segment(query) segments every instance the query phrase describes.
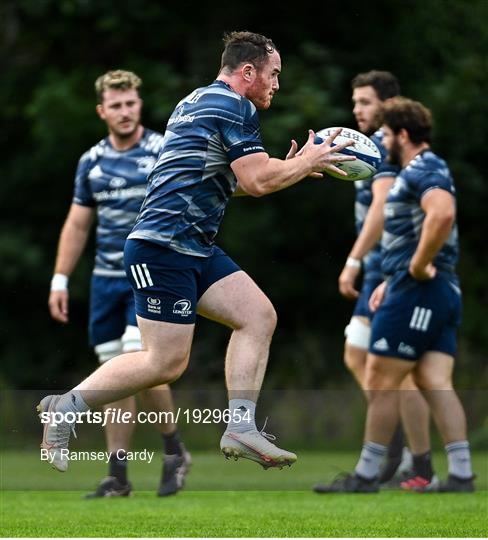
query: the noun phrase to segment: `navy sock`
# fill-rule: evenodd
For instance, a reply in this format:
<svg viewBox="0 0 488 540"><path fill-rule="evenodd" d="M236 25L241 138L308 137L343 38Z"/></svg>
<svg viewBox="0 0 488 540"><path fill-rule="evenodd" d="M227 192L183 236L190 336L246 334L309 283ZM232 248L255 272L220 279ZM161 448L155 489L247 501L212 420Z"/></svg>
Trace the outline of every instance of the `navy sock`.
<svg viewBox="0 0 488 540"><path fill-rule="evenodd" d="M164 453L167 455L172 455L176 454L181 456L182 452L181 443L179 435L178 430L176 430L172 433L167 435L166 434L162 434L164 445Z"/></svg>
<svg viewBox="0 0 488 540"><path fill-rule="evenodd" d="M390 443L388 447L388 458L401 458L403 450L404 442L403 429L401 423L399 423L396 428Z"/></svg>
<svg viewBox="0 0 488 540"><path fill-rule="evenodd" d="M416 476L420 476L430 481L434 474L432 464L430 451L426 452L427 453L417 455L413 455L413 465Z"/></svg>
<svg viewBox="0 0 488 540"><path fill-rule="evenodd" d="M125 452L120 450L117 452L113 452L109 460L109 475L114 477L118 479L122 484L127 484L127 461Z"/></svg>

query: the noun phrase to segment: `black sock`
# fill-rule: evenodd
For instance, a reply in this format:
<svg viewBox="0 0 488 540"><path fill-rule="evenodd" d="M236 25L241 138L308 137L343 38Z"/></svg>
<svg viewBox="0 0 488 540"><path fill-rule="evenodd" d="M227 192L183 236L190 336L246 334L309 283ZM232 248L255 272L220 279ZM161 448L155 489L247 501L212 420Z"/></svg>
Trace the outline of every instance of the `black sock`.
<svg viewBox="0 0 488 540"><path fill-rule="evenodd" d="M119 451L117 452L113 452L110 457L109 462L109 476L112 476L116 478L123 484L127 484L127 461L125 452Z"/></svg>
<svg viewBox="0 0 488 540"><path fill-rule="evenodd" d="M420 476L430 481L433 477L434 473L431 460L431 455L430 451L426 452L427 453L417 455L413 455L413 465L416 476Z"/></svg>
<svg viewBox="0 0 488 540"><path fill-rule="evenodd" d="M388 447L388 459L392 459L399 458L401 459L403 450L404 442L403 430L400 422L396 428L390 443Z"/></svg>
<svg viewBox="0 0 488 540"><path fill-rule="evenodd" d="M179 436L178 430L174 430L176 431L168 435L163 434L164 448L164 453L167 455L172 455L176 454L181 456L182 454L181 442Z"/></svg>

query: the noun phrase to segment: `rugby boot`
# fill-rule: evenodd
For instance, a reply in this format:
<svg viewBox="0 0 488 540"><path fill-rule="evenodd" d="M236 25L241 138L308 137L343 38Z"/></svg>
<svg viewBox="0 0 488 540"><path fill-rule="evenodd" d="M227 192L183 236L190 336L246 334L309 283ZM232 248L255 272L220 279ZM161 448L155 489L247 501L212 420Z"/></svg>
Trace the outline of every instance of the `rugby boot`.
<svg viewBox="0 0 488 540"><path fill-rule="evenodd" d="M161 481L157 492L158 496L167 496L175 494L184 487L186 477L192 464L191 455L185 448L183 444L181 444L182 455L174 454L164 456L163 471Z"/></svg>
<svg viewBox="0 0 488 540"><path fill-rule="evenodd" d="M65 472L68 468L69 462L69 451L68 447L71 431L76 439L76 434L74 428L74 422L70 423L63 421L54 423L52 421L44 423L43 434L43 438L40 447L44 450L48 450L49 462L53 468L61 472ZM59 395L48 395L42 399L36 408L40 418L42 413L48 413L51 415L56 412L56 406L62 396Z"/></svg>
<svg viewBox="0 0 488 540"><path fill-rule="evenodd" d="M290 466L295 462L297 458L296 454L279 448L270 441L276 440L276 436L264 432L264 430L258 431L255 429L243 432L226 431L223 435L220 443L221 451L227 459L234 458L234 460L241 458L252 460L262 465L264 469L275 467L281 468L286 465Z"/></svg>
<svg viewBox="0 0 488 540"><path fill-rule="evenodd" d="M333 493L377 493L379 490L379 479L375 477L369 480L356 474L352 474L342 473L329 484L318 484L313 487L313 491L320 494Z"/></svg>

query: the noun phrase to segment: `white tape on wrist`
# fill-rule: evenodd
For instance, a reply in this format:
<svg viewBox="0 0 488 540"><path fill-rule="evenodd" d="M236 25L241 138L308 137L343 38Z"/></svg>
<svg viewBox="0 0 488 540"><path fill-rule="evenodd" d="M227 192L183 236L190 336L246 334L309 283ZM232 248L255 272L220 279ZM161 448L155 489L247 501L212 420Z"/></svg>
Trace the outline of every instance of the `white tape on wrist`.
<svg viewBox="0 0 488 540"><path fill-rule="evenodd" d="M51 281L51 291L66 291L68 288L68 276L61 274L58 273L53 275L53 277Z"/></svg>
<svg viewBox="0 0 488 540"><path fill-rule="evenodd" d="M361 268L361 260L352 257L348 257L346 261L345 266L355 268Z"/></svg>

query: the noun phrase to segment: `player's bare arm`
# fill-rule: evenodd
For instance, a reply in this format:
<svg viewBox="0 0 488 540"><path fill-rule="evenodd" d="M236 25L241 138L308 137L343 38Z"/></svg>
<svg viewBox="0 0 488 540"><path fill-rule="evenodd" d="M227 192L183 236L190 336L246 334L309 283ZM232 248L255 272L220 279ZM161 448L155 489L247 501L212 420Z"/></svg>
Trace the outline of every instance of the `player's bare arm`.
<svg viewBox="0 0 488 540"><path fill-rule="evenodd" d="M62 230L59 241L54 273L63 276L69 277L73 271L85 247L94 217L95 212L93 208L72 204ZM68 315L69 313L68 301L69 297L67 287L60 287L55 290L51 290L48 303L51 315L56 321L63 323L67 323L69 319Z"/></svg>
<svg viewBox="0 0 488 540"><path fill-rule="evenodd" d="M372 186L373 199L367 214L362 228L352 248L345 265L338 279L340 293L347 299L355 299L359 297L359 292L355 287L355 283L361 269L359 263L363 258L375 245L379 240L382 233L384 221L384 205L388 192L394 181L394 177L386 177L375 180ZM354 264L356 260L359 264Z"/></svg>
<svg viewBox="0 0 488 540"><path fill-rule="evenodd" d="M453 196L448 192L442 189L433 189L425 194L421 201L421 206L426 215L425 216L418 246L411 260L409 270L410 274L417 280L422 281L434 278L436 274L436 269L432 262L439 251L445 243L450 235L455 218L456 212L454 200Z"/></svg>
<svg viewBox="0 0 488 540"><path fill-rule="evenodd" d="M231 166L241 188L250 195L257 197L287 188L313 173L319 173L323 171L332 170L341 174L346 174L333 164L340 162L354 160L355 156L338 155L340 151L354 143L350 141L331 147L332 143L341 130L338 130L321 144L314 144L315 134L313 130L309 130L309 136L307 142L297 154L291 159L283 160L270 157L267 153L263 152L241 157L233 162Z"/></svg>
<svg viewBox="0 0 488 540"><path fill-rule="evenodd" d="M293 158L297 155L298 149L298 145L296 140L292 139L290 148L284 160L288 160ZM238 184L233 194L233 197L249 196L249 194ZM322 178L324 174L320 173L312 173L308 176L315 178Z"/></svg>

